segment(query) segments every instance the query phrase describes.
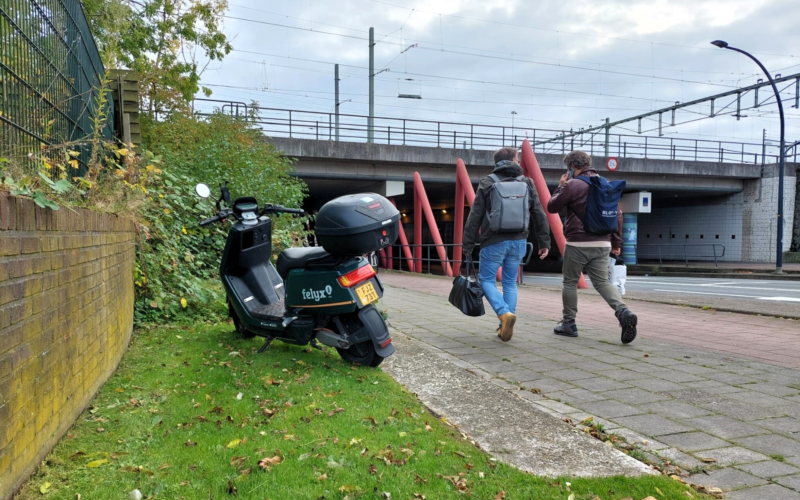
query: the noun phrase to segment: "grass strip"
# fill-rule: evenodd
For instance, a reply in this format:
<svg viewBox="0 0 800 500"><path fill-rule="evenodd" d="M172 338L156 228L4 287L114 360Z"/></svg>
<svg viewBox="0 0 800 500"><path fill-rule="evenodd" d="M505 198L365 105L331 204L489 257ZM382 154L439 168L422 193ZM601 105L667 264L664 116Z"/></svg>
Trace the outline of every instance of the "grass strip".
<svg viewBox="0 0 800 500"><path fill-rule="evenodd" d="M145 498L184 499L384 499L446 499L450 498L596 500L642 499L650 495L659 500L707 498L664 476L557 479L536 477L495 461L462 437L458 430L433 416L415 398L381 370L347 365L335 354L275 342L264 354L255 355L261 341L240 339L227 325L165 326L137 330L120 367L23 488L18 499L126 499L137 488Z"/></svg>

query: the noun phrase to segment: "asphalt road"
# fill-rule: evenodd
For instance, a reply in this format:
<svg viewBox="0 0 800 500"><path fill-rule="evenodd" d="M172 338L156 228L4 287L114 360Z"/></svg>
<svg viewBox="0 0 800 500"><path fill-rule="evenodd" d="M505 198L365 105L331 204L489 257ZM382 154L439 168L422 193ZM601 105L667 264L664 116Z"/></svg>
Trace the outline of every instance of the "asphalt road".
<svg viewBox="0 0 800 500"><path fill-rule="evenodd" d="M692 298L697 299L707 298L732 299L765 303L782 303L787 305L795 303L800 310L800 281L734 280L697 278L632 276L627 278L626 287L626 293L635 292L655 293L668 296L674 295L676 300ZM559 285L561 281L561 275L525 275L525 283L545 285Z"/></svg>

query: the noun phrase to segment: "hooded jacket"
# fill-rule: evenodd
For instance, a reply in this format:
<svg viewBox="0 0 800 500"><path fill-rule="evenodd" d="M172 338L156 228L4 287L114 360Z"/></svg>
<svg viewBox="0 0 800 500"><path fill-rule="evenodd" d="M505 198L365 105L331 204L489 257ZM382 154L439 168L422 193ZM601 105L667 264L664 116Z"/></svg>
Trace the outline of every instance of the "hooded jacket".
<svg viewBox="0 0 800 500"><path fill-rule="evenodd" d="M580 246L608 246L609 242L612 248L621 248L623 243L622 236L623 217L621 209L618 213L618 227L617 232L607 235L599 235L586 233L581 219L586 211L590 186L582 180L573 178L557 187L547 205L547 211L552 214L556 214L563 209L567 208L567 218L564 227L564 235L568 244L573 243L583 244ZM588 168L581 171L581 175L590 177L599 175L594 169Z"/></svg>
<svg viewBox="0 0 800 500"><path fill-rule="evenodd" d="M467 254L471 253L477 240L483 248L506 240L527 240L530 227L526 230L518 233L495 233L491 231L487 213L491 210L490 188L495 182L488 176L481 180L465 226L463 240L463 252ZM550 249L550 230L546 215L531 180L526 177L525 181L528 185L530 193L529 199L530 223L534 226L539 249ZM517 177L523 174L523 169L517 164L508 160L498 162L492 173L502 179ZM480 228L480 238L478 239L478 232Z"/></svg>

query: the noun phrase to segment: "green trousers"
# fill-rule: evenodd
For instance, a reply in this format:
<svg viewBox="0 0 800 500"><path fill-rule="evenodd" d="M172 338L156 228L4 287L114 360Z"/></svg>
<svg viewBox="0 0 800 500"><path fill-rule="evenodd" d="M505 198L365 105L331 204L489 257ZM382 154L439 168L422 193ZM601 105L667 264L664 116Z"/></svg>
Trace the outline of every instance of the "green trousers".
<svg viewBox="0 0 800 500"><path fill-rule="evenodd" d="M609 269L609 255L611 250L607 247L578 247L567 244L565 248L562 271L563 275L562 298L564 319L575 320L578 310L578 304L577 285L584 267L591 278L592 284L613 310L617 311L627 308L616 288L608 281Z"/></svg>

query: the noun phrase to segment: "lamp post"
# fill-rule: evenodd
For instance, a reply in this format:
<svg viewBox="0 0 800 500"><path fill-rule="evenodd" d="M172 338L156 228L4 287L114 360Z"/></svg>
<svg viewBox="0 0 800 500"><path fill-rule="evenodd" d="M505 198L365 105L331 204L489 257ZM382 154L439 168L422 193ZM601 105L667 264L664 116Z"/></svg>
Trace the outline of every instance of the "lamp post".
<svg viewBox="0 0 800 500"><path fill-rule="evenodd" d="M517 115L517 112L515 111L511 111L512 119L512 141L515 141L514 137L514 133L515 129L514 124L515 115Z"/></svg>
<svg viewBox="0 0 800 500"><path fill-rule="evenodd" d="M776 273L782 274L783 249L783 227L784 193L785 148L785 121L783 107L779 91L770 73L758 59L746 51L730 46L726 41L716 40L710 43L720 48L732 50L745 55L757 63L769 80L776 98L779 112L780 124L779 173L778 201L777 242Z"/></svg>

